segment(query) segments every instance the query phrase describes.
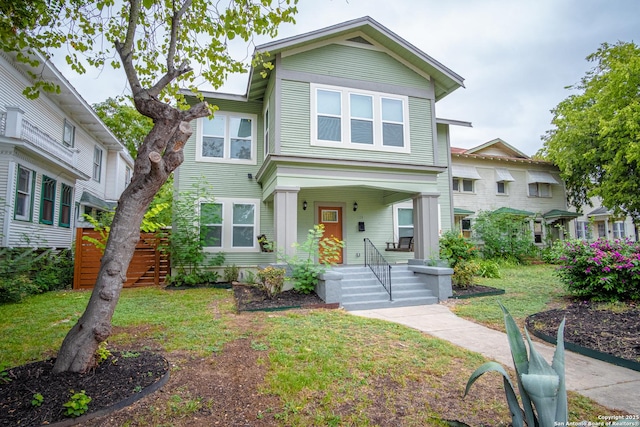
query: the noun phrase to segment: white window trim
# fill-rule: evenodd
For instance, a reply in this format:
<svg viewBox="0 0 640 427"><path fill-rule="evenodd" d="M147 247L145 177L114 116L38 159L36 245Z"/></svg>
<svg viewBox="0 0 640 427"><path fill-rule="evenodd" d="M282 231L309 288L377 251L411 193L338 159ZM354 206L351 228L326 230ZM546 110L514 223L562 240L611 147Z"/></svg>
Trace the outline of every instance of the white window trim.
<svg viewBox="0 0 640 427"><path fill-rule="evenodd" d="M612 231L614 239L624 239L626 236L625 223L622 221L614 221L612 224Z"/></svg>
<svg viewBox="0 0 640 427"><path fill-rule="evenodd" d="M33 221L33 215L35 191L35 170L18 165L16 168L16 189L15 194L14 217L16 220L25 221ZM18 192L26 196L27 205L25 210L27 215L17 215ZM19 182L20 176L19 176L21 169L29 172L27 183L28 187L28 191L26 192L19 190Z"/></svg>
<svg viewBox="0 0 640 427"><path fill-rule="evenodd" d="M347 88L343 87L314 84L310 85L310 104L311 116L310 121L311 139L311 145L325 147L354 149L359 150L404 153L410 153L409 100L407 96ZM318 140L317 135L317 90L341 92L341 141L334 141ZM351 127L350 94L370 96L373 98L373 144L351 143ZM382 142L383 131L382 108L382 98L401 101L403 105L403 135L404 147L385 146Z"/></svg>
<svg viewBox="0 0 640 427"><path fill-rule="evenodd" d="M261 252L256 236L260 236L260 207L261 199L225 198L218 198L212 199L202 198L197 201L198 219L200 216L200 207L202 203L222 204L222 222L221 245L217 247L203 247L204 252L210 253L225 252L229 253L256 252ZM251 247L232 247L233 237L233 208L234 204L250 204L254 205L254 234Z"/></svg>
<svg viewBox="0 0 640 427"><path fill-rule="evenodd" d="M257 165L257 114L251 114L236 113L218 110L216 114L228 117L232 117L244 119L250 119L252 123L251 132L251 159L230 159L230 137L228 131L228 120L225 121L226 130L225 130L224 153L225 157L221 158L202 156L203 121L208 119L207 117L198 119L196 126L196 162L225 163L251 165Z"/></svg>
<svg viewBox="0 0 640 427"><path fill-rule="evenodd" d="M458 188L457 190L453 189L453 181L452 184L452 191L456 193L475 194L475 187L476 189L475 182L476 180L469 178L462 178L454 177L453 180L457 180L458 182ZM472 190L470 191L465 191L464 188L463 181L471 181L472 185Z"/></svg>
<svg viewBox="0 0 640 427"><path fill-rule="evenodd" d="M551 198L553 197L552 186L550 183L536 182L532 182L527 184L527 187L528 197L535 198ZM544 196L540 195L540 185L547 185L549 190L549 192L548 196ZM537 194L533 195L531 193L531 187L529 186L534 185L532 184L536 184Z"/></svg>
<svg viewBox="0 0 640 427"><path fill-rule="evenodd" d="M104 153L102 149L98 146L94 146L94 152L92 166L92 179L100 184L101 180L104 158ZM98 162L96 162L97 153L100 153L99 157ZM98 174L96 178L96 168L97 166Z"/></svg>
<svg viewBox="0 0 640 427"><path fill-rule="evenodd" d="M71 122L66 119L64 119L63 130L62 145L68 148L74 148L75 146L75 127ZM68 128L70 132L70 141L65 141L65 137L66 131Z"/></svg>
<svg viewBox="0 0 640 427"><path fill-rule="evenodd" d="M271 113L268 104L267 105L263 112L263 129L264 147L263 158L266 158L269 154L269 140L271 132L269 121L269 117Z"/></svg>
<svg viewBox="0 0 640 427"><path fill-rule="evenodd" d="M508 196L509 194L508 190L509 184L508 186L508 181L497 181L496 184L496 195L499 196ZM498 186L501 182L503 184L504 192L502 192L502 193L498 191Z"/></svg>
<svg viewBox="0 0 640 427"><path fill-rule="evenodd" d="M393 241L397 242L399 238L399 231L400 227L399 222L399 209L413 209L413 202L401 202L403 203L393 204ZM413 225L414 233L415 238L415 222ZM409 228L406 225L405 228Z"/></svg>

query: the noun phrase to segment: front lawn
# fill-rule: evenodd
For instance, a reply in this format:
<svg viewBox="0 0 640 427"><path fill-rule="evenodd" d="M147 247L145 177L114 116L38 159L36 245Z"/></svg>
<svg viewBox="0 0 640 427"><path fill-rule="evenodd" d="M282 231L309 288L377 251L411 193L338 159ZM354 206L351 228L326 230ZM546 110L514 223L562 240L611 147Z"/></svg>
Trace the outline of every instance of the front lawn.
<svg viewBox="0 0 640 427"><path fill-rule="evenodd" d="M308 426L313 425L382 425L405 426L443 425L443 419L457 419L472 425L507 425L510 419L499 377L488 377L477 383L469 397L462 399L465 384L472 371L485 361L483 357L401 325L349 315L341 310L295 310L283 312L236 313L232 291L207 288L182 291L168 291L147 288L124 290L113 319L114 333L108 342L113 350L151 349L162 353L171 363L171 379L163 389L125 409L92 422L97 426L198 425ZM23 304L0 305L0 358L5 368L53 356L65 334L84 309L89 293L66 291L28 297ZM570 420L597 420L597 415L616 413L580 396L570 396ZM487 312L500 312L497 306L488 301ZM504 301L511 311L519 312L509 300ZM534 271L531 277L540 277L544 269Z"/></svg>

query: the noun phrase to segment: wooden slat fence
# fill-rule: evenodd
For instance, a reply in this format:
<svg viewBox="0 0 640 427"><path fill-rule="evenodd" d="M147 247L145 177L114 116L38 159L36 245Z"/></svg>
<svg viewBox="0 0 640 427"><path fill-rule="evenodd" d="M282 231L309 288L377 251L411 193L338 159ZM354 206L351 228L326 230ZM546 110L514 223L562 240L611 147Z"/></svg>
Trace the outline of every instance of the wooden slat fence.
<svg viewBox="0 0 640 427"><path fill-rule="evenodd" d="M169 251L162 248L168 249L168 240L165 231L157 235L153 233L141 233L141 238L136 247L134 255L128 269L124 287L133 287L156 286L163 284L166 276L170 274ZM74 266L74 289L93 289L99 271L102 252L92 243L83 239L83 236L89 236L99 240L100 234L91 228L84 228L76 230L76 250Z"/></svg>

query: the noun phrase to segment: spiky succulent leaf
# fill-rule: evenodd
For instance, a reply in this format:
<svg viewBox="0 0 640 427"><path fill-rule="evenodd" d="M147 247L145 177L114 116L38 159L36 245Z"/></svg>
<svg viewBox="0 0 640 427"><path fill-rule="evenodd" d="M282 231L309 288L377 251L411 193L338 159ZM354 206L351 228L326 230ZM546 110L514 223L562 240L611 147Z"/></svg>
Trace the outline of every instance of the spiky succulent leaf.
<svg viewBox="0 0 640 427"><path fill-rule="evenodd" d="M464 396L466 396L474 382L483 374L492 371L500 373L503 377L503 382L507 401L511 414L513 427L523 427L524 423L522 410L519 405L518 400L513 385L509 376L503 366L496 362L487 362L475 370L469 379L466 387Z"/></svg>
<svg viewBox="0 0 640 427"><path fill-rule="evenodd" d="M514 365L516 372L518 388L522 391L521 375L529 373L529 363L527 355L527 350L521 333L515 321L503 304L500 301L499 304L503 312L506 331ZM521 397L526 421L528 426L536 426L537 422L531 401L525 393L521 393Z"/></svg>
<svg viewBox="0 0 640 427"><path fill-rule="evenodd" d="M568 412L567 395L565 379L565 366L564 343L564 334L565 320L564 317L558 329L556 344L556 348L551 366L559 377L558 402L556 412L555 421L563 425L567 425L568 419Z"/></svg>
<svg viewBox="0 0 640 427"><path fill-rule="evenodd" d="M540 427L554 427L555 423L559 383L559 377L554 373L553 375L535 374L524 374L521 378L525 393L521 393L521 395L527 394L534 403L538 417Z"/></svg>

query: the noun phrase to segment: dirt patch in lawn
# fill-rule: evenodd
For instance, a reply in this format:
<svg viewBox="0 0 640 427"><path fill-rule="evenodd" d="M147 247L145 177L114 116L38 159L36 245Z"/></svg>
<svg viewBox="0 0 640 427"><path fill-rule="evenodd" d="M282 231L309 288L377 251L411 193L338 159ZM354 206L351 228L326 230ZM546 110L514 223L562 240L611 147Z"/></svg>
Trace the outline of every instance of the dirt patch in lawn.
<svg viewBox="0 0 640 427"><path fill-rule="evenodd" d="M293 410L277 396L265 392L265 377L269 371L269 349L264 340L267 317L285 315L281 313L242 312L237 314L226 314L226 324L230 329L243 332L242 337L231 340L219 350L206 354L184 351L164 352L160 341L149 347L158 349L155 354L143 352L137 357L118 357L118 363L103 363L104 369L99 368L64 385L57 378L47 377L33 363L7 371L14 381L5 383L0 376L0 426L33 426L56 421L52 413L62 413L62 405L69 397L68 389L83 390L93 399L89 405L91 412L111 404L101 399L106 396L117 396L119 388L126 391L119 398L144 386L138 375L148 376L153 380L159 378L167 367L157 361L168 360L170 375L169 382L159 390L125 408L80 425L101 427L162 425L183 426L258 426L289 425L284 417ZM496 414L493 402L504 401L499 377L488 377L474 387L472 395L462 401L462 393L469 374L454 360L442 379L439 375L410 378L394 378L383 372L361 390L362 400L374 402L366 416L380 426L431 425L432 410L445 418L462 420L473 426L508 425L507 414ZM273 300L254 298L237 306L269 309L317 303L316 296L291 293L285 298ZM58 395L58 400L47 415L36 418L30 401L35 392L42 393L45 403ZM337 420L360 410L355 400L349 403L332 402ZM601 326L608 325L611 334L619 330L619 317L611 317L606 323L598 322ZM150 344L148 337L141 333L129 346L140 348ZM123 368L125 362L135 362L133 372L115 372L107 369ZM22 390L19 396L8 391L15 386ZM323 406L322 396L314 396L313 402ZM604 409L600 412L610 415L623 413ZM303 316L310 310L299 309L294 312ZM90 388L88 380L95 381L100 387ZM640 330L636 311L635 318L635 331ZM580 312L583 316L590 317L591 312ZM584 335L593 330L585 326ZM305 407L303 411L312 411L313 407ZM602 336L605 332L601 328L598 333ZM19 372L28 373L20 378Z"/></svg>
<svg viewBox="0 0 640 427"><path fill-rule="evenodd" d="M304 294L293 290L283 291L269 299L265 292L256 286L240 284L233 285L234 295L238 311L265 311L278 310L290 308L338 308L340 304L327 304L314 293Z"/></svg>

